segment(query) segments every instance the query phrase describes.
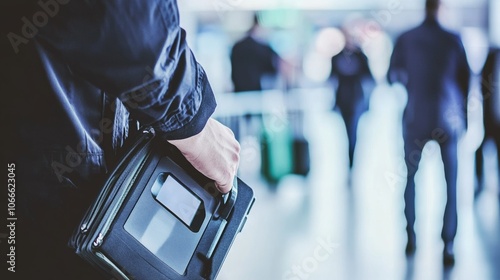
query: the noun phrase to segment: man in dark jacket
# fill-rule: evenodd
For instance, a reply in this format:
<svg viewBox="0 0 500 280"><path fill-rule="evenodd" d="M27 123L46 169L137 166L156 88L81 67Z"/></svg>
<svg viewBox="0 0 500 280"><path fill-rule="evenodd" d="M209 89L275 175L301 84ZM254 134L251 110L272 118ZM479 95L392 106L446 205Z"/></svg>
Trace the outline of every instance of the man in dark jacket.
<svg viewBox="0 0 500 280"><path fill-rule="evenodd" d="M500 89L499 85L500 81L500 49L492 48L489 53L482 71L482 81L481 85L483 101L483 111L484 137L482 142L476 153L476 166L477 186L475 192L476 196L481 192L484 187L484 163L483 148L485 143L489 140L493 140L497 148L498 170L498 176L500 176Z"/></svg>
<svg viewBox="0 0 500 280"><path fill-rule="evenodd" d="M425 143L430 140L436 140L440 147L447 187L447 200L443 221L442 238L444 242L443 260L445 265L450 265L454 263L453 243L457 229L456 189L457 185L457 142L466 125L466 104L469 87L470 72L462 42L458 36L444 30L436 20L440 0L426 0L426 20L419 26L403 34L397 39L391 59L388 78L391 83L399 82L405 85L408 93L408 101L403 118L403 129L405 160L408 172L405 193L405 214L407 222L408 243L406 250L409 254L414 252L416 243L414 230L415 216L415 176Z"/></svg>
<svg viewBox="0 0 500 280"><path fill-rule="evenodd" d="M260 24L257 14L253 15L253 23L245 36L234 44L231 50L230 56L231 68L231 79L233 83L233 92L259 91L266 89L271 89L275 87L278 75L280 59L277 53L271 47L266 40L265 31ZM238 117L232 116L229 121L230 126L238 137L241 137L240 132L240 121ZM252 119L260 119L260 117L254 118L249 114L245 116L245 124L250 134L254 133L255 128L253 128Z"/></svg>
<svg viewBox="0 0 500 280"><path fill-rule="evenodd" d="M263 89L264 80L273 81L278 73L279 61L279 56L267 43L262 36L263 30L258 21L258 18L255 14L253 24L245 37L239 41L235 43L231 51L230 57L232 70L231 75L235 92L250 91L259 91Z"/></svg>
<svg viewBox="0 0 500 280"><path fill-rule="evenodd" d="M210 117L217 105L204 70L198 63L186 43L184 30L179 27L179 18L176 1L141 0L133 1L91 1L44 0L38 1L4 1L1 8L4 21L2 28L2 95L5 99L2 120L5 126L7 145L3 147L4 159L15 175L16 256L15 270L20 279L100 279L66 245L73 230L98 189L106 172L113 166L114 156L129 133L129 116L143 125L152 125L158 136L176 146L197 169L215 182L221 192L229 192L238 164L239 145L231 131Z"/></svg>
<svg viewBox="0 0 500 280"><path fill-rule="evenodd" d="M357 130L359 121L362 114L368 110L370 92L365 92L364 88L369 88L368 85L373 84L374 80L368 65L368 59L356 43L354 36L347 26L343 31L346 39L346 45L340 53L332 57L331 62L331 75L337 82L335 103L335 107L338 108L345 123L348 138L349 148L349 164L352 169L353 164L355 148L357 140Z"/></svg>

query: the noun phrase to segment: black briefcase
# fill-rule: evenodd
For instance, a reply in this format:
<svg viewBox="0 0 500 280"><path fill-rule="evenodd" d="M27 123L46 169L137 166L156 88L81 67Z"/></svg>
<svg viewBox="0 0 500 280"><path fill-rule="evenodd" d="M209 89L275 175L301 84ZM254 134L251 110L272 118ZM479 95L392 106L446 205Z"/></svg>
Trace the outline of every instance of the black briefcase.
<svg viewBox="0 0 500 280"><path fill-rule="evenodd" d="M120 161L111 173L97 198L89 209L69 243L81 257L104 273L117 279L215 279L236 236L243 228L254 200L253 190L237 178L230 193L222 196L217 190L213 182L193 168L175 147L155 138L153 129L146 129L138 138L130 143Z"/></svg>

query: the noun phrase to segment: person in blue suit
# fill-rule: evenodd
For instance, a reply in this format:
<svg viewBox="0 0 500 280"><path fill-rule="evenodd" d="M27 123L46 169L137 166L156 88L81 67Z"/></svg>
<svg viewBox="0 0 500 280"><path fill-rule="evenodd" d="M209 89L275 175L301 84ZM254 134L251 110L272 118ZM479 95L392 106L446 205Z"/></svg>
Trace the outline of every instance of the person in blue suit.
<svg viewBox="0 0 500 280"><path fill-rule="evenodd" d="M330 77L336 80L337 84L336 91L335 108L339 110L345 124L348 138L349 150L349 165L351 169L354 161L354 155L357 138L357 130L359 121L362 114L368 110L369 92L365 92L366 85L373 84L374 80L369 68L368 59L356 43L354 36L350 32L347 26L343 30L346 40L346 44L343 50L338 54L332 57L331 62L331 70Z"/></svg>
<svg viewBox="0 0 500 280"><path fill-rule="evenodd" d="M234 92L253 91L259 91L267 88L265 79L272 80L276 78L279 72L280 57L271 47L265 39L263 35L264 31L259 22L257 15L254 15L253 25L248 31L247 35L243 38L235 43L232 48L230 56L231 66L231 77L234 87Z"/></svg>
<svg viewBox="0 0 500 280"><path fill-rule="evenodd" d="M497 149L497 156L498 162L500 163L500 90L499 86L500 80L500 49L496 48L492 48L489 53L482 71L482 81L481 85L483 101L483 113L484 137L482 142L476 153L476 166L477 186L475 192L476 197L484 189L484 172L483 159L484 161L483 150L484 145L488 140L493 140ZM499 163L498 167L498 174L500 177L500 165Z"/></svg>
<svg viewBox="0 0 500 280"><path fill-rule="evenodd" d="M437 17L440 4L440 0L427 0L425 5L426 9L426 17L422 24L404 33L397 39L391 59L388 74L388 79L390 83L400 82L406 87L408 94L408 100L403 117L403 131L405 159L408 173L406 187L404 195L408 240L406 251L408 255L413 254L416 248L416 238L414 229L415 219L415 177L421 157L424 145L431 140L435 140L439 145L444 166L444 170L447 187L447 200L445 209L441 236L444 242L443 261L445 266L453 265L455 260L453 249L453 244L457 229L457 141L467 126L466 113L466 105L469 88L470 72L464 48L459 36L443 29L438 22Z"/></svg>

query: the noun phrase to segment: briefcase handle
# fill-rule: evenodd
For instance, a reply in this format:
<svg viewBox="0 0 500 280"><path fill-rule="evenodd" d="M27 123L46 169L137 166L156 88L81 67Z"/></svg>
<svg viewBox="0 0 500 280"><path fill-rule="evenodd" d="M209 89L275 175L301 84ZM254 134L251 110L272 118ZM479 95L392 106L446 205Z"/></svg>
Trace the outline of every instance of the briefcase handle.
<svg viewBox="0 0 500 280"><path fill-rule="evenodd" d="M238 183L236 175L233 180L233 185L231 191L227 193L222 195L222 204L220 209L216 218L221 218L225 220L228 220L228 218L236 202L237 197L238 193Z"/></svg>
<svg viewBox="0 0 500 280"><path fill-rule="evenodd" d="M222 204L219 209L220 210L213 214L215 218L218 219L219 217L225 220L228 220L228 218L236 202L237 197L238 193L238 180L237 176L234 176L233 181L233 185L231 191L227 193L222 195L221 198ZM150 135L154 136L155 132L153 128L149 126L145 126L142 131L143 135Z"/></svg>

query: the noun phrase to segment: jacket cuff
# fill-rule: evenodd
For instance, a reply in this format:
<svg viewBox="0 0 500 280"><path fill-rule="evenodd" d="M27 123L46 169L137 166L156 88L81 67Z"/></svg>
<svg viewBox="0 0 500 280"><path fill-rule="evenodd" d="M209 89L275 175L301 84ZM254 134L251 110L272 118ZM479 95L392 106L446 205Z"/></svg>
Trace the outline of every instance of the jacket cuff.
<svg viewBox="0 0 500 280"><path fill-rule="evenodd" d="M165 140L171 140L184 139L200 133L205 126L208 120L214 112L217 105L216 100L207 77L203 70L202 75L200 83L200 92L202 100L196 113L193 118L182 127L181 128L169 131L162 130L162 124L154 125L153 126L158 136Z"/></svg>

